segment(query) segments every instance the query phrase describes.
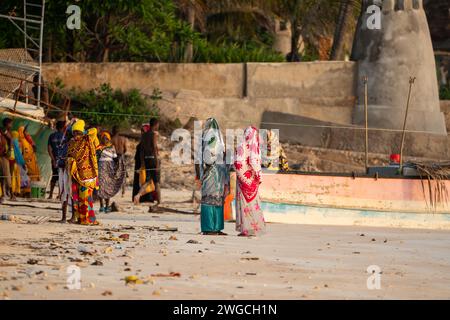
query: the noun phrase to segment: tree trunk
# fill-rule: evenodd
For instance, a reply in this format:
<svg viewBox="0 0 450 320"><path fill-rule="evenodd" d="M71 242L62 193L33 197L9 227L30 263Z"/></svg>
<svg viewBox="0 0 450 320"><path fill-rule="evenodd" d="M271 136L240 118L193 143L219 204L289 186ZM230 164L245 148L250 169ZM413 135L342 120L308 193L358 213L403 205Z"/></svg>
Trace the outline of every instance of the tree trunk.
<svg viewBox="0 0 450 320"><path fill-rule="evenodd" d="M193 45L192 41L189 41L186 46L184 57L184 62L189 63L191 63L193 60ZM188 22L190 26L192 31L196 30L195 29L195 10L194 10L191 5L188 10Z"/></svg>
<svg viewBox="0 0 450 320"><path fill-rule="evenodd" d="M301 34L300 29L299 22L297 21L291 21L292 32L291 43L291 51L288 55L287 60L289 62L297 62L301 60L299 54L299 42Z"/></svg>
<svg viewBox="0 0 450 320"><path fill-rule="evenodd" d="M52 61L53 47L53 34L49 34L47 42L47 46L45 56L44 61L48 63Z"/></svg>
<svg viewBox="0 0 450 320"><path fill-rule="evenodd" d="M103 52L102 62L109 62L109 47L106 47Z"/></svg>
<svg viewBox="0 0 450 320"><path fill-rule="evenodd" d="M345 45L344 39L350 25L350 20L352 16L352 6L351 4L352 0L346 0L341 3L338 19L334 36L333 44L330 56L330 60L344 60L345 56L345 51L344 53Z"/></svg>
<svg viewBox="0 0 450 320"><path fill-rule="evenodd" d="M73 57L74 57L74 41L75 43L74 31L72 30L66 29L66 44L67 48L66 55L66 62L73 62L75 61Z"/></svg>

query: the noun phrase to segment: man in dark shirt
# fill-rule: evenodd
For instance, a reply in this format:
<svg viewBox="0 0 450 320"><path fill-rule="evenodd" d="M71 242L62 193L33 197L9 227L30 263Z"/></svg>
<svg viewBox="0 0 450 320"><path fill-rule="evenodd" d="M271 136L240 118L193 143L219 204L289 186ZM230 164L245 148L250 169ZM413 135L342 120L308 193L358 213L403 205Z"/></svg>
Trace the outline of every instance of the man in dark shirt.
<svg viewBox="0 0 450 320"><path fill-rule="evenodd" d="M50 191L48 199L52 199L55 186L58 181L59 177L59 168L65 168L65 161L67 154L67 150L68 146L66 138L64 134L65 121L58 121L56 124L56 132L52 133L49 137L48 142L48 153L51 159L52 165L52 175L50 187ZM58 187L61 189L61 186Z"/></svg>
<svg viewBox="0 0 450 320"><path fill-rule="evenodd" d="M144 194L146 189L153 180L155 187L156 198L155 196L156 203L154 206L149 208L149 212L156 212L161 201L160 178L160 168L158 143L158 136L159 122L156 118L152 118L150 122L150 131L143 133L140 146L141 146L140 154L141 156L141 163L145 163L146 175L146 183L141 186L139 193L135 196L134 201L135 205L139 204L140 197Z"/></svg>

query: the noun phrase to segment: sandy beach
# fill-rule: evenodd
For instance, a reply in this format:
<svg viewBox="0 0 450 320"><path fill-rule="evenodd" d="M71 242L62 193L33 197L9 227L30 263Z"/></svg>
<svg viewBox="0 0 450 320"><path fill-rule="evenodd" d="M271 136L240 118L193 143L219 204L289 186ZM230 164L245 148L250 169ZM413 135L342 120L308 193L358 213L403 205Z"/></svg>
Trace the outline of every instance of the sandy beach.
<svg viewBox="0 0 450 320"><path fill-rule="evenodd" d="M227 236L200 236L199 216L192 214L191 192L163 190L167 212L159 214L146 213L146 207L130 205L128 198L116 197L123 212L97 215L102 226L92 227L55 223L59 219L58 202L15 202L0 206L0 213L14 215L16 221L0 221L0 298L5 299L450 299L450 233L442 231L406 229L390 229L349 226L345 227L269 224L265 235L255 238L237 238L233 223L226 223ZM372 291L367 288L368 268L371 264L381 268L381 289ZM67 268L74 265L80 268L81 289L69 289ZM124 281L129 276L137 276L137 283Z"/></svg>

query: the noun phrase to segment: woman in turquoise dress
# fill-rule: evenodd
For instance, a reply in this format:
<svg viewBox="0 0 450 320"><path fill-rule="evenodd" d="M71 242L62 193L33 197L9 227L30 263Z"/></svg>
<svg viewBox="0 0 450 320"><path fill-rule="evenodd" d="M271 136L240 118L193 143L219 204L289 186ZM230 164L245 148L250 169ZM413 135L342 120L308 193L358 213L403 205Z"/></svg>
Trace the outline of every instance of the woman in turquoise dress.
<svg viewBox="0 0 450 320"><path fill-rule="evenodd" d="M225 162L225 147L218 123L215 119L211 118L206 121L202 134L201 145L198 149L201 153L201 159L200 164L197 164L197 177L201 183L201 192L202 196L201 205L201 230L204 235L227 235L221 231L224 229L224 200L229 192L229 169Z"/></svg>

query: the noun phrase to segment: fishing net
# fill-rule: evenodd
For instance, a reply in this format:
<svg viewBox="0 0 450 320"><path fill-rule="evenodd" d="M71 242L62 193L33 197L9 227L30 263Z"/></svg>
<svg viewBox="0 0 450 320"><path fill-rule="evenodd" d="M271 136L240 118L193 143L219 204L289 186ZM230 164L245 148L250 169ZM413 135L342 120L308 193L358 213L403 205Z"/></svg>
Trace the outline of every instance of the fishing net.
<svg viewBox="0 0 450 320"><path fill-rule="evenodd" d="M436 211L438 207L447 206L449 197L446 182L450 176L450 162L437 162L414 162L410 164L417 170L420 177L425 200L429 209Z"/></svg>

